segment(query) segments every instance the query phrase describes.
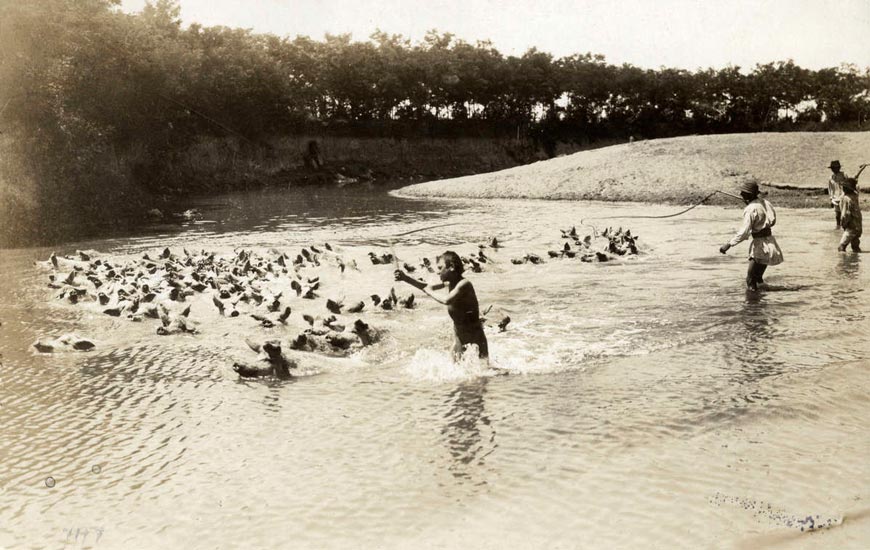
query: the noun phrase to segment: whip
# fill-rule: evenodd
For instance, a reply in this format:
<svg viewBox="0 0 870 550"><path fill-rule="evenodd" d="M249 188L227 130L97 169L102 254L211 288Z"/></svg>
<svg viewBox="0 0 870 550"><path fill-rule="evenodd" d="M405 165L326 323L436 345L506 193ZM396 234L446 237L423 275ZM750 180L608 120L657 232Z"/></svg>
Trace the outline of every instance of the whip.
<svg viewBox="0 0 870 550"><path fill-rule="evenodd" d="M424 231L437 228L458 225L463 225L459 222L451 222L453 223L448 223L428 226L400 233L391 234L386 237L399 237L404 236L418 232Z"/></svg>
<svg viewBox="0 0 870 550"><path fill-rule="evenodd" d="M726 192L719 190L715 190L695 204L685 209L673 214L663 215L658 216L642 215L618 216L609 216L586 218L584 219L591 220L616 219L662 219L675 217L683 214L699 206L716 194L723 194L737 199L743 201L742 197ZM598 232L594 225L584 223L582 218L580 221L580 225L586 225L593 228L596 235Z"/></svg>
<svg viewBox="0 0 870 550"><path fill-rule="evenodd" d="M437 228L458 225L462 224L458 222L451 222L453 223L437 224L400 233L388 235L386 238L388 242L390 252L393 258L393 263L396 270L400 270L399 261L395 249L395 238L404 236L419 232Z"/></svg>

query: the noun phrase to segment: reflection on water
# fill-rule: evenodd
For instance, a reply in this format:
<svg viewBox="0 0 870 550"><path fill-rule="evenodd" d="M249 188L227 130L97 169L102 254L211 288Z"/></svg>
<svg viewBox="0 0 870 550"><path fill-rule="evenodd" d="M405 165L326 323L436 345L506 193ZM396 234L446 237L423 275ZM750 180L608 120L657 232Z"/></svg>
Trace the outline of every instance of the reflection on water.
<svg viewBox="0 0 870 550"><path fill-rule="evenodd" d="M450 407L445 416L446 424L442 431L454 463L449 468L455 477L475 481L474 473L478 467L483 465L486 456L494 452L497 446L495 440L496 432L485 410L485 395L489 377L480 377L461 383L449 393L445 403ZM479 483L485 484L485 479Z"/></svg>
<svg viewBox="0 0 870 550"><path fill-rule="evenodd" d="M378 193L313 190L255 192L201 199L183 207L200 209L202 219L113 232L56 248L59 255L83 248L125 259L168 247L229 253L239 248L296 252L303 246L327 242L358 270L321 267L322 298L292 301L293 315L323 316L326 297L354 302L393 288L392 265L372 265L367 252L392 252L412 264L451 248L468 255L494 235L505 247L486 251L491 260L484 273L469 273L482 307L494 306L489 318L512 317L506 332L487 326L492 362L511 374L492 378L447 362L453 329L443 306L421 296L414 310L365 309L359 316L385 333L379 344L350 359L301 357L309 375L286 382L238 380L232 362L252 359L244 339L293 338L289 327L263 328L248 316L222 318L206 296L190 303L201 334L157 337L153 322L134 323L56 300L37 261L48 258L49 248L0 250L4 279L0 293L0 547L62 547L64 529L96 525L104 528L100 548L293 546L319 548L494 547L575 547L591 540L601 547L720 547L780 527L707 503L723 487L748 502L772 502L785 509L832 516L869 498L866 356L870 356L868 275L860 255L836 253L837 236L817 211L782 211L779 241L789 259L766 276L767 292L744 294L745 247L723 257L716 246L735 230L734 211L703 206L675 219L616 220L639 237L640 257L596 264L557 259L538 265L513 265L510 258L562 248L561 231L588 217L673 214L669 207L529 201L408 201ZM98 348L88 353L37 354L29 345L38 338L73 332L95 339ZM864 533L846 523L835 547L847 548Z"/></svg>
<svg viewBox="0 0 870 550"><path fill-rule="evenodd" d="M740 369L742 379L741 383L753 383L764 377L781 374L784 370L784 363L777 358L776 349L778 345L776 325L779 319L772 318L765 299L761 293L747 291L740 317L744 329L743 340L738 357L744 363Z"/></svg>
<svg viewBox="0 0 870 550"><path fill-rule="evenodd" d="M836 268L835 277L846 284L837 285L831 292L831 307L839 312L843 321L850 325L846 328L846 333L851 333L850 328L860 324L866 317L865 311L868 310L865 306L863 296L867 284L862 283L861 260L862 253L848 253L840 253L839 261Z"/></svg>
<svg viewBox="0 0 870 550"><path fill-rule="evenodd" d="M845 253L841 253L838 262L838 273L842 276L848 279L856 279L859 275L860 270L861 254L859 253L854 253L849 252Z"/></svg>

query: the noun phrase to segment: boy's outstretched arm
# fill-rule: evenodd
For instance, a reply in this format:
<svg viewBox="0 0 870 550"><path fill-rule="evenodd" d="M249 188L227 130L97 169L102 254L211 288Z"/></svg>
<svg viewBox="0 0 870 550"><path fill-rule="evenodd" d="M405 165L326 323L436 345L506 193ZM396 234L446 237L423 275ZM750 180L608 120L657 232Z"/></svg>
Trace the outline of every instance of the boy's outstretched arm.
<svg viewBox="0 0 870 550"><path fill-rule="evenodd" d="M401 270L396 270L394 273L394 277L396 281L404 282L422 291L432 298L442 304L446 304L446 302L433 295L429 290L437 290L445 287L443 283L428 285L423 281L413 278Z"/></svg>
<svg viewBox="0 0 870 550"><path fill-rule="evenodd" d="M395 280L400 282L404 282L421 290L425 289L427 285L424 281L412 278L408 274L398 268L394 273Z"/></svg>

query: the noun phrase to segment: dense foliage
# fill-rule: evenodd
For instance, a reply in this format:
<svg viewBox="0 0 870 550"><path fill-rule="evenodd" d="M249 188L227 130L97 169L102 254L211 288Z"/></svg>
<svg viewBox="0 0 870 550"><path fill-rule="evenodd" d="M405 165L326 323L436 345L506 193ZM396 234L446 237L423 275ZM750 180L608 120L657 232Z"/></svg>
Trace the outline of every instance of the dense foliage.
<svg viewBox="0 0 870 550"><path fill-rule="evenodd" d="M473 45L433 31L416 45L401 36L376 33L367 41L353 42L348 35L327 36L321 42L307 37L283 38L223 27L180 26L178 6L169 0L158 0L134 16L113 9L114 0L39 0L30 2L7 2L0 10L0 106L8 102L1 122L61 138L125 147L136 142L169 145L200 133L235 132L253 141L265 136L292 133L317 120L334 127L379 128L394 122L414 129L463 125L487 134L545 121L555 128L568 128L581 139L633 134L647 136L693 132L755 131L782 127L796 122L863 123L870 112L870 75L851 66L810 71L787 61L759 65L746 75L736 67L693 72L667 68L652 70L608 64L602 56L587 54L558 58L532 49L520 57L505 57L485 41Z"/></svg>

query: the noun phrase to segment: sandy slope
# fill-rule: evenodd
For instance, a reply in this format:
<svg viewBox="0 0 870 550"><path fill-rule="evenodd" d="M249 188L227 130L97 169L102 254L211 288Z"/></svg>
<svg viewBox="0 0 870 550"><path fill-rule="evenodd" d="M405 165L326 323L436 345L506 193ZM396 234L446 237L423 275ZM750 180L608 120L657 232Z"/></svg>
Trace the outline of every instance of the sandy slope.
<svg viewBox="0 0 870 550"><path fill-rule="evenodd" d="M849 132L821 133L795 132L694 136L633 142L574 154L501 171L413 185L400 190L400 194L412 196L490 198L528 198L691 203L718 189L733 192L744 178L754 178L759 181L818 189L825 186L830 173L827 167L831 159L839 159L848 175L856 173L858 164L870 161L870 132ZM772 188L771 193L792 206L825 206L816 191L788 192ZM712 203L729 200L720 195Z"/></svg>

